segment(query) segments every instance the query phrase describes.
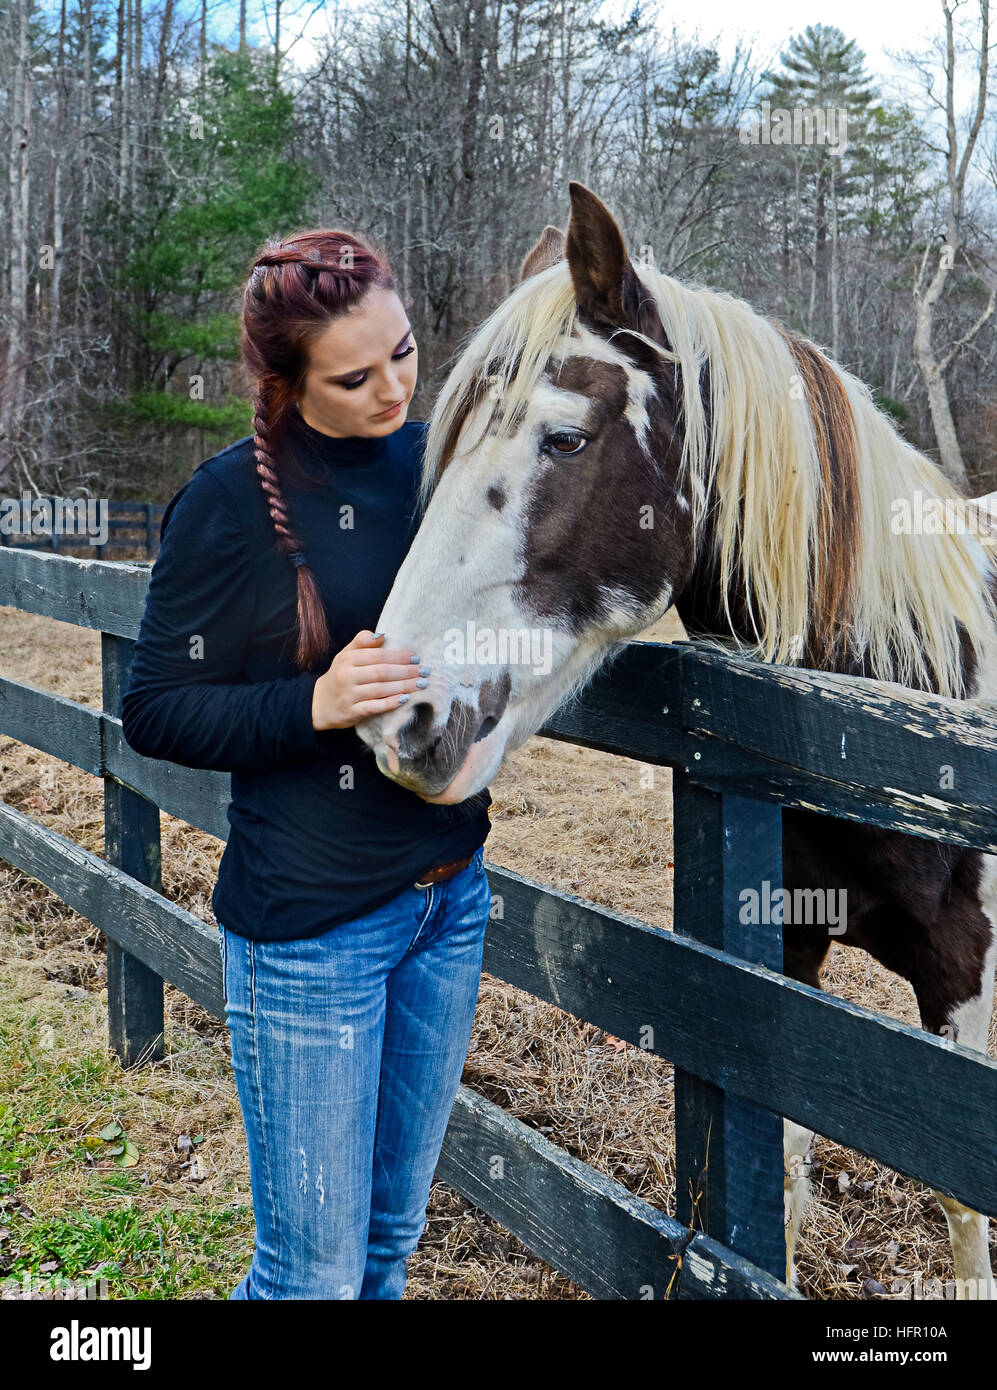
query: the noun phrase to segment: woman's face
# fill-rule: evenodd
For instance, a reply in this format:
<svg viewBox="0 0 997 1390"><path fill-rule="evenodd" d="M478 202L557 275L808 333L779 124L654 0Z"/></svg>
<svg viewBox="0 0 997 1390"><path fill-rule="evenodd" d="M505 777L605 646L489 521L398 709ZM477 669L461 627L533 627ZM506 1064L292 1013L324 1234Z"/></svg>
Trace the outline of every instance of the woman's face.
<svg viewBox="0 0 997 1390"><path fill-rule="evenodd" d="M308 346L308 369L297 401L305 422L323 433L336 437L387 435L403 425L416 384L418 355L408 316L396 292L377 288L368 291L357 305L327 326ZM387 408L398 405L393 414L383 414Z"/></svg>

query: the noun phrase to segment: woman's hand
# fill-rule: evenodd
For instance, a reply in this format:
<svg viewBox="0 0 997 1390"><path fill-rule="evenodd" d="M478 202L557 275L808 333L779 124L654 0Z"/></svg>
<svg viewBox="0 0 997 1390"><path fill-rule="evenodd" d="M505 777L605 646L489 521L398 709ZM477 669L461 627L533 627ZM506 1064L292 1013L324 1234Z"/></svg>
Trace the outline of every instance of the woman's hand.
<svg viewBox="0 0 997 1390"><path fill-rule="evenodd" d="M333 659L328 670L319 677L314 686L312 705L312 723L316 730L351 727L364 718L393 709L408 699L410 692L426 686L429 668L412 669L419 658L407 650L382 648L385 634L374 635L370 630L362 630Z"/></svg>

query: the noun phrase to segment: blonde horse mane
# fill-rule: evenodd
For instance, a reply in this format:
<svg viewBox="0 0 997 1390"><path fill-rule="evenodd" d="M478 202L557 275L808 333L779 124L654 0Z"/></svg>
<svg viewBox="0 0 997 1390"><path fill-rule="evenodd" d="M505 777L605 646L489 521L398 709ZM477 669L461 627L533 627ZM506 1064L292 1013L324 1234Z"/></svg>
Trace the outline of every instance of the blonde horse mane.
<svg viewBox="0 0 997 1390"><path fill-rule="evenodd" d="M926 457L902 440L865 385L804 339L784 331L730 294L687 285L641 264L636 270L660 317L670 350L641 333L635 334L677 370L684 440L681 466L691 478L693 540L699 549L708 508L724 604L736 586L746 603L756 641L737 645L747 654L762 661L796 665L811 643L823 667L864 655L870 675L956 697L964 694L958 620L980 662L993 638L997 615L982 571L983 551L971 535L898 533L891 524L897 508L923 497L957 505L960 496ZM509 436L550 360L570 353L577 309L567 261L562 259L522 282L464 342L432 412L418 497L423 510L453 454L462 425L477 404L491 398L495 444ZM701 370L708 368L708 403L700 395Z"/></svg>

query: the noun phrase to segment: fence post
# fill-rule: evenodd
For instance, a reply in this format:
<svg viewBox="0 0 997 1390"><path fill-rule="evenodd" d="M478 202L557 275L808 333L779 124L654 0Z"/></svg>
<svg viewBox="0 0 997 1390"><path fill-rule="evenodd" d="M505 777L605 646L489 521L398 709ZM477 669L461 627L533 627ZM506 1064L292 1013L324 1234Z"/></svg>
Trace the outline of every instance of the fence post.
<svg viewBox="0 0 997 1390"><path fill-rule="evenodd" d="M724 1243L781 1280L786 1278L783 1133L783 1117L724 1092L720 1087L675 1068L676 1218ZM677 768L673 771L675 869L674 930L718 949L776 970L782 970L782 933L780 924L744 925L740 920L740 893L746 889L775 893L782 885L781 844L781 808L692 786L686 773ZM775 1050L781 1045L773 1018L757 1018L758 1037Z"/></svg>
<svg viewBox="0 0 997 1390"><path fill-rule="evenodd" d="M164 1054L163 979L156 973L109 938L106 938L109 1042L125 1068L149 1060L160 1060ZM105 838L105 860L161 894L162 890L159 806L109 777L104 777ZM119 717L134 641L102 632L101 645L104 712Z"/></svg>
<svg viewBox="0 0 997 1390"><path fill-rule="evenodd" d="M94 558L104 562L107 558L107 543L110 542L112 534L110 524L110 522L114 515L117 504L109 498L107 510L108 526L107 542L103 543L93 542ZM108 709L105 704L105 710L110 713L118 714L116 707L113 711Z"/></svg>
<svg viewBox="0 0 997 1390"><path fill-rule="evenodd" d="M153 537L152 505L149 501L144 504L145 515L146 549L146 560L150 559L152 553Z"/></svg>

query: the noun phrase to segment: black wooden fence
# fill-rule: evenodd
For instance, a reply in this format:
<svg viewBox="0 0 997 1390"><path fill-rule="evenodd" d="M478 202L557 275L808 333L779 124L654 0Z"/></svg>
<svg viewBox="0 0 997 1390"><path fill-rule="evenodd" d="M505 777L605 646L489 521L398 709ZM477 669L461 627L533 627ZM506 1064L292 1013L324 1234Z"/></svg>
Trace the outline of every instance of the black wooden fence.
<svg viewBox="0 0 997 1390"><path fill-rule="evenodd" d="M0 530L0 544L14 549L43 550L59 553L66 550L92 549L96 558L103 560L108 558L108 552L116 550L143 550L147 560L154 560L158 553L160 542L160 525L166 505L140 501L133 502L108 500L106 504L108 538L103 544L92 544L86 534L62 533L54 528L47 534L9 536ZM45 499L54 506L58 499L49 495Z"/></svg>
<svg viewBox="0 0 997 1390"><path fill-rule="evenodd" d="M781 930L740 925L737 894L747 885L780 884L781 806L803 807L997 853L997 721L978 708L863 681L748 663L685 644L626 643L578 699L539 730L544 735L675 769L675 932L662 930L488 865L495 906L485 945L484 970L675 1064L677 1217L666 1215L464 1086L458 1092L437 1174L598 1299L794 1298L785 1284L781 1115L789 1117L988 1213L997 1216L997 1061L795 982L781 975ZM143 758L123 741L118 704L148 585L147 566L0 551L0 603L101 631L103 657L103 713L9 680L0 680L0 732L105 779L106 859L102 859L0 802L0 856L48 888L107 934L110 1042L125 1065L162 1053L164 978L219 1018L224 1009L217 931L161 896L159 808L224 840L230 777ZM954 791L937 790L939 763L952 766Z"/></svg>

